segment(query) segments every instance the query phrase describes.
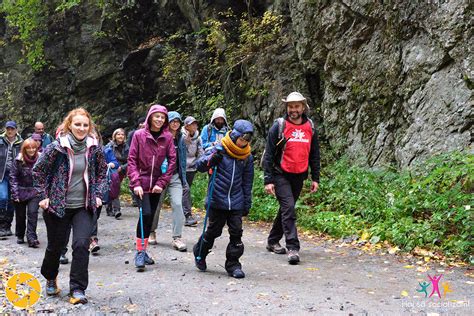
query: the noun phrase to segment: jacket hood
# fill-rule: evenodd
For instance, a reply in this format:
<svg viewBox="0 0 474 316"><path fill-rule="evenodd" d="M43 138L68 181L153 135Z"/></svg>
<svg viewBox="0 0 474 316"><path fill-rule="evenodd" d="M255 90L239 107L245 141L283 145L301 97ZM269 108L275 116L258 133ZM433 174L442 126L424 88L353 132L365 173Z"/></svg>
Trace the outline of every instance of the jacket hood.
<svg viewBox="0 0 474 316"><path fill-rule="evenodd" d="M22 142L22 138L21 137L17 132L16 137L16 138L14 142L13 143L13 144L17 144ZM6 141L7 139L6 132L5 132L1 134L0 137L3 137Z"/></svg>
<svg viewBox="0 0 474 316"><path fill-rule="evenodd" d="M189 132L186 130L184 126L181 128L181 132L184 136L188 136ZM191 139L194 140L196 140L199 136L199 130L196 130L195 134L193 135Z"/></svg>
<svg viewBox="0 0 474 316"><path fill-rule="evenodd" d="M152 105L147 114L145 122L146 122L145 126L145 130L150 131L150 125L149 120L152 114L159 112L165 114L166 118L162 128L160 129L162 130L167 128L169 124L168 116L168 112L165 106L160 105L158 104L154 104L156 105Z"/></svg>
<svg viewBox="0 0 474 316"><path fill-rule="evenodd" d="M210 123L210 124L214 124L213 123L215 119L220 117L224 119L225 123L225 125L229 125L228 124L225 112L226 111L222 108L218 108L216 109L215 109L211 118Z"/></svg>

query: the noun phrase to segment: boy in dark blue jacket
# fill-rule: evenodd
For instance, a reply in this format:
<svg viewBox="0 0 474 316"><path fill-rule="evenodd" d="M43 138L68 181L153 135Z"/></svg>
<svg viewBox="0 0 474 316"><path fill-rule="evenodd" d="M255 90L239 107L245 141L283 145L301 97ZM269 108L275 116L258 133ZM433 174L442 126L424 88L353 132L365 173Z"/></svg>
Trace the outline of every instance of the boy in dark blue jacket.
<svg viewBox="0 0 474 316"><path fill-rule="evenodd" d="M235 278L245 278L239 258L243 255L244 247L241 239L242 235L242 216L247 216L251 207L251 195L254 173L253 157L251 153L250 141L253 134L253 125L247 120L237 120L232 131L228 132L219 145L209 151L196 162L197 169L201 172L206 172L212 169L215 173L213 184L209 183L206 201L209 211L209 224L204 234L193 247L196 267L203 272L207 269L206 257L213 246L214 240L222 234L223 227L227 222L230 238L226 253L225 269L229 275ZM213 190L211 197L210 190L212 184Z"/></svg>

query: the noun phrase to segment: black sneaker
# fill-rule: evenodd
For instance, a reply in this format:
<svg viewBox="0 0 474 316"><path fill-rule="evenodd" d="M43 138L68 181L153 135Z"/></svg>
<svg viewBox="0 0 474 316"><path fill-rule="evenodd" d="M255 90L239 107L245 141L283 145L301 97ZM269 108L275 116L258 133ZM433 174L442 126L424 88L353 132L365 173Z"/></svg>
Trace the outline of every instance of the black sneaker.
<svg viewBox="0 0 474 316"><path fill-rule="evenodd" d="M273 252L277 254L285 254L287 250L278 243L274 243L276 244L267 244L266 249L271 252Z"/></svg>
<svg viewBox="0 0 474 316"><path fill-rule="evenodd" d="M24 238L19 238L18 236L17 240L17 244L24 244L25 242Z"/></svg>
<svg viewBox="0 0 474 316"><path fill-rule="evenodd" d="M114 219L119 219L120 218L122 214L120 210L117 210L115 213L114 217L116 218Z"/></svg>
<svg viewBox="0 0 474 316"><path fill-rule="evenodd" d="M155 264L155 262L145 251L145 264L147 265L151 265Z"/></svg>
<svg viewBox="0 0 474 316"><path fill-rule="evenodd" d="M197 225L197 221L192 215L188 215L187 217L186 215L185 224L183 225L188 226L195 226Z"/></svg>
<svg viewBox="0 0 474 316"><path fill-rule="evenodd" d="M137 272L142 272L145 270L145 266L146 262L145 263L146 252L144 251L137 251L137 252L135 256L135 265L137 269Z"/></svg>
<svg viewBox="0 0 474 316"><path fill-rule="evenodd" d="M289 264L295 265L299 263L300 261L299 255L297 250L289 250L288 255L288 260Z"/></svg>
<svg viewBox="0 0 474 316"><path fill-rule="evenodd" d="M238 268L232 271L233 272L228 272L228 275L238 279L243 278L245 278L245 273L240 269Z"/></svg>
<svg viewBox="0 0 474 316"><path fill-rule="evenodd" d="M59 260L60 264L68 264L68 262L69 262L67 257L65 257L67 256L63 254L61 255Z"/></svg>
<svg viewBox="0 0 474 316"><path fill-rule="evenodd" d="M88 301L85 295L84 291L80 290L74 290L70 295L70 303L75 305L78 304L84 304L88 303Z"/></svg>
<svg viewBox="0 0 474 316"><path fill-rule="evenodd" d="M114 216L114 215L111 205L109 204L108 206L107 204L106 211L107 216Z"/></svg>

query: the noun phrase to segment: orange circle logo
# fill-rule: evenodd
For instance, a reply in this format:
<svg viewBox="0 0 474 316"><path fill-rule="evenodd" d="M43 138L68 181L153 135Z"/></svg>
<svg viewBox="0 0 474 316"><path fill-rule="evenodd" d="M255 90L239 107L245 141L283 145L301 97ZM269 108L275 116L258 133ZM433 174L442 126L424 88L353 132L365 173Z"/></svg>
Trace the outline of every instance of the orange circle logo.
<svg viewBox="0 0 474 316"><path fill-rule="evenodd" d="M41 295L41 287L40 283L37 278L32 275L28 273L18 273L9 278L7 283L6 290L6 296L9 301L16 307L23 309L31 307L38 302Z"/></svg>

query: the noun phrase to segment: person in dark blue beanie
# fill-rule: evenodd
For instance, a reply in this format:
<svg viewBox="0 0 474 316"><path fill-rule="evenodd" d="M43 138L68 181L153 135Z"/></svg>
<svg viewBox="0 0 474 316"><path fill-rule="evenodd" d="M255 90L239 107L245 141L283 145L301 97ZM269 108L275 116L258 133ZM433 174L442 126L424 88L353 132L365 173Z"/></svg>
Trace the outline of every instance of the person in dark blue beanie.
<svg viewBox="0 0 474 316"><path fill-rule="evenodd" d="M212 169L215 173L213 184L213 193L208 192L206 200L209 219L209 224L205 232L193 247L196 267L203 272L207 269L206 256L212 248L215 239L221 235L224 225L228 225L230 239L226 251L226 257L225 268L229 276L236 278L244 278L245 274L242 270L242 266L239 260L244 251L244 246L241 238L243 233L242 224L242 216L247 216L251 207L251 195L254 173L253 157L251 153L250 143L253 133L253 125L247 120L237 120L234 124L233 130L227 133L217 146L205 153L196 163L198 172L206 172ZM210 182L208 191L212 188Z"/></svg>

